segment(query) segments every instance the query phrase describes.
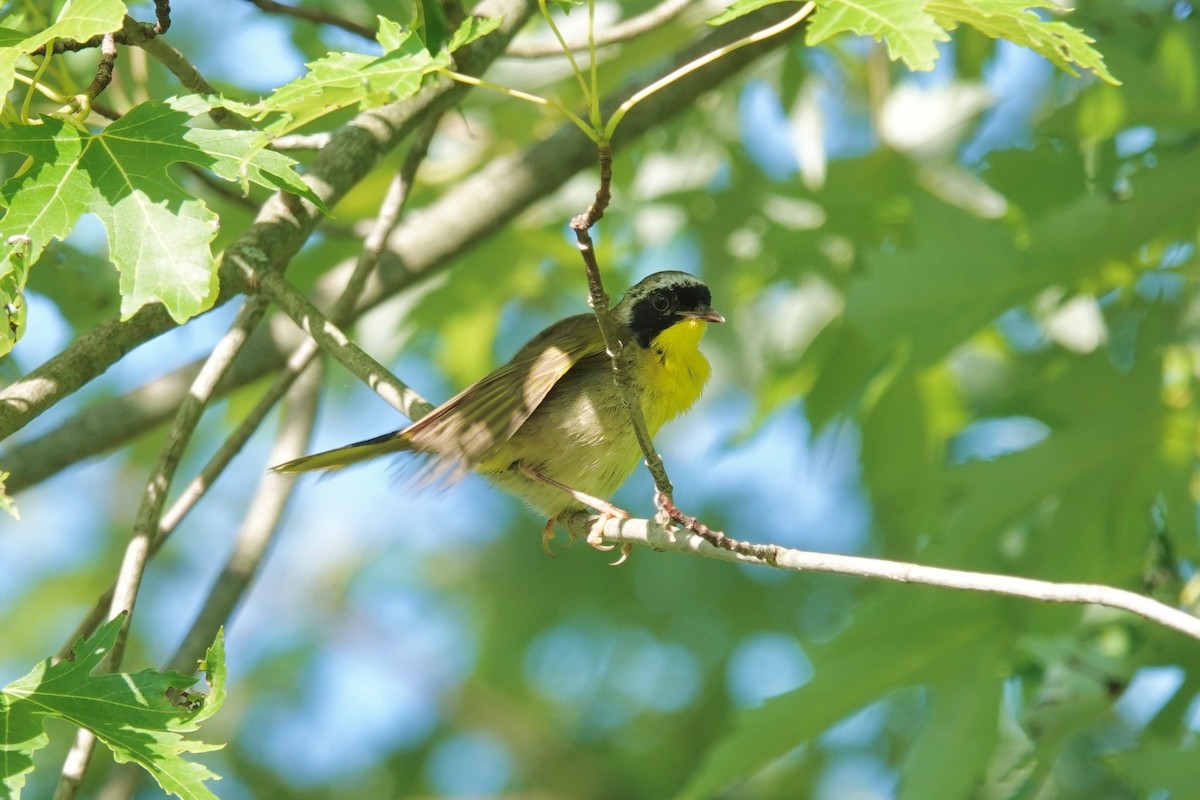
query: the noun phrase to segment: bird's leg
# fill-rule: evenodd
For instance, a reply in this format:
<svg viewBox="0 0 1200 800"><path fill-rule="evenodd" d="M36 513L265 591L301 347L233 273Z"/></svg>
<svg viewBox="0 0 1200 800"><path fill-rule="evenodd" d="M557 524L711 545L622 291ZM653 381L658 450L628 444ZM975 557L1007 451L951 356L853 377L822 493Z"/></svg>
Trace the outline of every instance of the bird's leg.
<svg viewBox="0 0 1200 800"><path fill-rule="evenodd" d="M603 539L603 528L609 519L628 519L631 515L622 509L608 502L567 486L543 474L536 469L524 463L518 463L517 467L521 474L530 479L551 487L566 494L599 512L599 517L590 529L586 540L589 545L599 550L608 551L613 549L613 545L606 544ZM547 548L549 539L553 537L553 524L555 520L551 519L543 533L543 545ZM623 547L621 559L616 562L621 564L628 552Z"/></svg>

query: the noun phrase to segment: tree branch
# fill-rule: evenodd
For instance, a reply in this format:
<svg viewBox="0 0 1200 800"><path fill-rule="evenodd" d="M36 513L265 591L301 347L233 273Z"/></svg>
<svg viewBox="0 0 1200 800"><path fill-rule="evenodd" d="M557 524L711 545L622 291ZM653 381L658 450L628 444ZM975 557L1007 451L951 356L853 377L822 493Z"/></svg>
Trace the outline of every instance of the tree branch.
<svg viewBox="0 0 1200 800"><path fill-rule="evenodd" d="M246 0L265 13L279 14L319 24L325 24L337 27L373 42L376 38L376 31L370 27L364 26L322 9L303 6L292 6L270 0Z"/></svg>
<svg viewBox="0 0 1200 800"><path fill-rule="evenodd" d="M1123 610L1200 640L1200 618L1132 591L1097 584L1063 583L988 573L951 569L873 558L802 551L771 544L759 545L728 539L732 547L718 547L702 536L673 527L667 528L650 519L609 519L603 529L603 538L609 543L644 545L661 552L685 552L726 561L767 566L790 571L824 573L931 586L956 590L1001 595L1051 603L1088 604ZM584 535L589 531L593 517L579 511L568 523L572 533Z"/></svg>
<svg viewBox="0 0 1200 800"><path fill-rule="evenodd" d="M612 361L614 376L621 400L629 415L632 428L659 495L669 500L673 493L673 488L647 427L632 376L632 360L626 349L627 345L610 310L610 300L604 288L593 242L590 236L590 228L601 219L611 199L612 155L609 146L600 146L599 153L600 182L594 201L585 211L572 219L570 225L575 232L580 252L584 262L589 292L589 302L594 312L608 353Z"/></svg>
<svg viewBox="0 0 1200 800"><path fill-rule="evenodd" d="M360 348L342 331L278 273L273 271L260 271L255 274L262 295L277 305L330 355L346 367L379 395L386 402L411 419L416 415L415 407L428 410L432 408L417 392L393 376L387 368L378 363Z"/></svg>

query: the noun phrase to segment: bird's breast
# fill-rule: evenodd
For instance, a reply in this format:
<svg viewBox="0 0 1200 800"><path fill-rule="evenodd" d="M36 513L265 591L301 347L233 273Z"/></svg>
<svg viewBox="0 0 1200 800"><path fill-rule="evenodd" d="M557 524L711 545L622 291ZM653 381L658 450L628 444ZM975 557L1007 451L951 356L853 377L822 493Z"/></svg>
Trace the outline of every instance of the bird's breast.
<svg viewBox="0 0 1200 800"><path fill-rule="evenodd" d="M647 348L642 349L635 363L635 373L642 390L643 413L652 434L668 421L689 410L699 397L710 375L711 368L698 346L706 326L704 321L688 320L676 324L660 333Z"/></svg>

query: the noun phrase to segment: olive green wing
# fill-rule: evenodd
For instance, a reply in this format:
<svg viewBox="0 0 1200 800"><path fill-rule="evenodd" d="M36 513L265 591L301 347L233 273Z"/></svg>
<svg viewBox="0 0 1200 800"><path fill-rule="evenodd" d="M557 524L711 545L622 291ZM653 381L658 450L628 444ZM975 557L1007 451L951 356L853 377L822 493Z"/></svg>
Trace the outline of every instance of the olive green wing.
<svg viewBox="0 0 1200 800"><path fill-rule="evenodd" d="M525 422L559 380L580 360L604 352L601 334L593 316L586 314L565 319L549 327L524 346L511 361L455 396L407 428L335 449L307 456L273 467L276 472L298 472L337 469L369 459L400 452L414 452L430 456L434 461L425 472L432 477L450 477L477 464L495 453Z"/></svg>
<svg viewBox="0 0 1200 800"><path fill-rule="evenodd" d="M568 318L552 325L524 346L511 361L463 391L402 432L411 449L466 466L473 466L495 454L529 418L560 379L582 359L604 352L603 340L593 315L585 314Z"/></svg>

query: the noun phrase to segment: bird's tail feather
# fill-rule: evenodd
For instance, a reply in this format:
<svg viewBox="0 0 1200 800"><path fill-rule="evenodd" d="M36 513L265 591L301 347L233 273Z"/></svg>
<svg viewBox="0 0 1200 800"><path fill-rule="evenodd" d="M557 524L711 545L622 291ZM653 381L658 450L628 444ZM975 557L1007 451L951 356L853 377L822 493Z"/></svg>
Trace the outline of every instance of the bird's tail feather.
<svg viewBox="0 0 1200 800"><path fill-rule="evenodd" d="M303 457L271 467L272 472L295 473L322 470L334 470L384 455L410 450L411 446L403 431L398 431L331 450Z"/></svg>

